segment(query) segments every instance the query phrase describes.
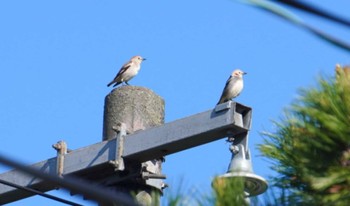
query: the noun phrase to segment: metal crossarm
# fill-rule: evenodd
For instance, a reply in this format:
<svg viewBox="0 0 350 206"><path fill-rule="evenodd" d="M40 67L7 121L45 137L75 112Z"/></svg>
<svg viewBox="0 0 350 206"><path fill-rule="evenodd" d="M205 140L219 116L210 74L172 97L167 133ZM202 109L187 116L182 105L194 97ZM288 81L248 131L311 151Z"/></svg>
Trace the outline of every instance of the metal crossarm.
<svg viewBox="0 0 350 206"><path fill-rule="evenodd" d="M129 162L142 162L158 158L187 149L214 141L229 136L240 136L248 131L250 127L251 109L241 104L229 101L229 102L219 105L214 109L187 117L155 127L134 133L126 136L124 140L122 158L126 160L125 165ZM100 142L89 146L71 151L64 155L64 167L62 173L63 177L67 175L74 175L95 182L101 182L103 178L114 175L118 173L110 162L116 161L118 150L118 142L115 138L111 140ZM53 185L43 180L27 175L16 169L0 175L0 179L22 186L33 188L39 191L45 192L54 189L58 185ZM18 189L0 184L0 204L4 204L28 197L33 195ZM57 158L52 158L29 166L36 168L51 175L57 175Z"/></svg>

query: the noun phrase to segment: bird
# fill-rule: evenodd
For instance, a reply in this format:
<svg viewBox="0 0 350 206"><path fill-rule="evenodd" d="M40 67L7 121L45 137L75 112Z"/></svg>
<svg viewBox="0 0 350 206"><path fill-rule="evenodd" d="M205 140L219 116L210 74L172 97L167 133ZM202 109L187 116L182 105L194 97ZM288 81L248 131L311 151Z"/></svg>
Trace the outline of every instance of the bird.
<svg viewBox="0 0 350 206"><path fill-rule="evenodd" d="M141 65L142 61L146 60L146 59L138 55L131 58L128 62L123 65L115 77L111 82L107 84L107 87L112 86L110 85L114 84L113 87L115 87L120 84L125 82L125 84L129 85L128 82L130 80L135 76L137 75L141 67Z"/></svg>
<svg viewBox="0 0 350 206"><path fill-rule="evenodd" d="M236 97L240 94L243 89L243 75L248 74L239 69L235 69L237 70L234 70L226 82L226 84L223 90L222 94L218 103L217 104L217 105L228 101Z"/></svg>

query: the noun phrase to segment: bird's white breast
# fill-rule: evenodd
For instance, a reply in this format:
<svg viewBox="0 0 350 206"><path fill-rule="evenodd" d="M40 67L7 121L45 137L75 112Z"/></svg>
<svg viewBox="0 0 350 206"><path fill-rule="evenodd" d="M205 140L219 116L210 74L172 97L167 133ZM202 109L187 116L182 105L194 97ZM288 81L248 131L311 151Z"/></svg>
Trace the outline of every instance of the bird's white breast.
<svg viewBox="0 0 350 206"><path fill-rule="evenodd" d="M243 80L240 78L236 79L235 78L232 82L231 93L232 98L233 98L239 95L243 89Z"/></svg>
<svg viewBox="0 0 350 206"><path fill-rule="evenodd" d="M138 65L131 65L124 74L123 77L124 80L127 81L134 77L139 72L140 68L140 66Z"/></svg>

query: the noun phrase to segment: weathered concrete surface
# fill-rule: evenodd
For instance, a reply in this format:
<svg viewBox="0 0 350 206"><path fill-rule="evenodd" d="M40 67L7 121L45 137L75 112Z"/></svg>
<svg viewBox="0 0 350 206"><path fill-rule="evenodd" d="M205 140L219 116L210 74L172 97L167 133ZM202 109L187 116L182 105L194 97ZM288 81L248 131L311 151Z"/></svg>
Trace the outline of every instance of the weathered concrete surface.
<svg viewBox="0 0 350 206"><path fill-rule="evenodd" d="M103 140L107 140L115 138L115 131L112 129L122 122L126 124L127 130L130 133L152 127L160 125L164 123L164 101L161 97L156 94L151 90L143 87L133 86L122 86L115 89L108 94L105 99L104 115L103 130Z"/></svg>

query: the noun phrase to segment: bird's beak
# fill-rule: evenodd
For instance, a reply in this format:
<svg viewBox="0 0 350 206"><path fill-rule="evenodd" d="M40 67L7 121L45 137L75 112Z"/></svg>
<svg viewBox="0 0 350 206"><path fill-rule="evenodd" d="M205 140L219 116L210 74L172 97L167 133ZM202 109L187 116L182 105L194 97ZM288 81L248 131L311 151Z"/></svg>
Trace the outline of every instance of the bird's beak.
<svg viewBox="0 0 350 206"><path fill-rule="evenodd" d="M247 73L248 72L243 72L243 75L246 75Z"/></svg>
<svg viewBox="0 0 350 206"><path fill-rule="evenodd" d="M148 59L145 58L142 59L143 61Z"/></svg>

